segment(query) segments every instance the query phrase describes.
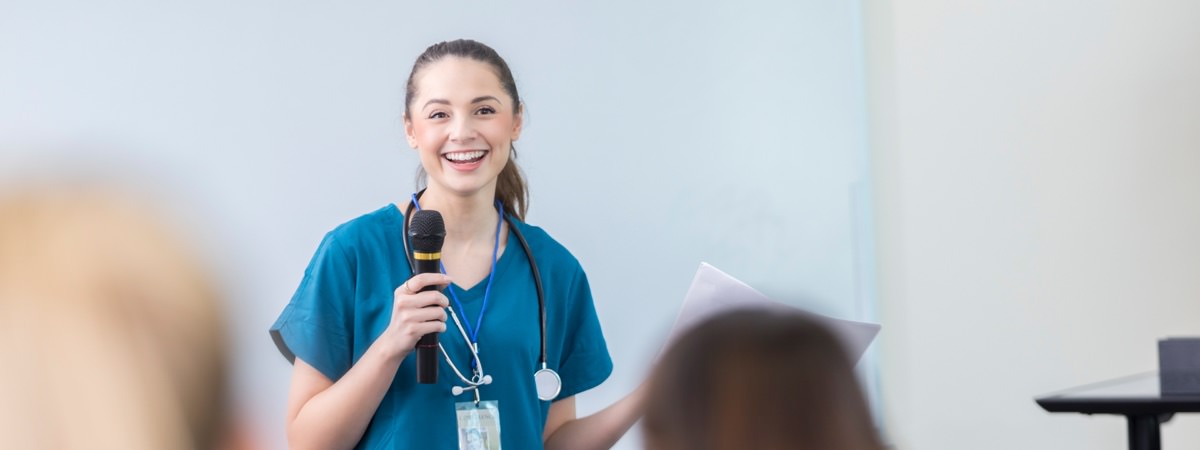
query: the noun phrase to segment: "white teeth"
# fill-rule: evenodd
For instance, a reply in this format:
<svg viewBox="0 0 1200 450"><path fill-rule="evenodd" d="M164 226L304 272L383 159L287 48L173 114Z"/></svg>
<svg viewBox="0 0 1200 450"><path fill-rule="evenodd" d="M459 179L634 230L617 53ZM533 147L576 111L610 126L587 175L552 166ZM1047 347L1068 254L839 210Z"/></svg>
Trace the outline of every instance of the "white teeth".
<svg viewBox="0 0 1200 450"><path fill-rule="evenodd" d="M458 162L471 160L479 158L483 156L485 152L483 151L470 151L468 152L462 152L448 153L444 156L449 160Z"/></svg>

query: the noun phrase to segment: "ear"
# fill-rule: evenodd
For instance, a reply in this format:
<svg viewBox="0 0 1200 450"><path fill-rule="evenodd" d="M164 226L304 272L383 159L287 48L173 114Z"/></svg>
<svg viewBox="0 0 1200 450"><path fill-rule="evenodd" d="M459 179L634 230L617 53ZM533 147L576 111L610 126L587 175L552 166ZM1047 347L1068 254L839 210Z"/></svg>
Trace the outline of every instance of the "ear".
<svg viewBox="0 0 1200 450"><path fill-rule="evenodd" d="M511 136L511 141L516 142L519 138L522 130L523 124L523 120L524 104L522 103L519 108L514 118L513 130Z"/></svg>
<svg viewBox="0 0 1200 450"><path fill-rule="evenodd" d="M410 147L415 150L417 147L417 142L414 133L414 129L412 121L406 112L403 116L403 120L406 138Z"/></svg>

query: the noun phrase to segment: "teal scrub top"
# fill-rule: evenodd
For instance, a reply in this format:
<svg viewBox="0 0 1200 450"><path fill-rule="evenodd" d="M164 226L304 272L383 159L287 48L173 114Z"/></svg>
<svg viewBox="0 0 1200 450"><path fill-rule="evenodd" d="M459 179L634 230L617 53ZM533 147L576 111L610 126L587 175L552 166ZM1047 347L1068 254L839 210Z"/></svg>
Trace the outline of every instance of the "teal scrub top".
<svg viewBox="0 0 1200 450"><path fill-rule="evenodd" d="M298 356L333 381L340 379L390 323L394 290L412 276L403 245L403 215L394 203L345 223L326 234L307 268L298 289L270 330L279 351L291 361ZM481 399L499 401L502 449L543 449L542 434L550 403L537 398L534 379L540 353L538 300L528 257L510 231L505 251L499 256L490 299L478 334L479 354L486 372L494 382L481 388ZM546 333L548 366L560 374L563 386L556 400L567 398L597 386L611 374L612 365L584 271L572 254L540 228L515 221L535 257L544 288L547 314ZM471 393L453 397L451 388L462 383L441 356L437 384L416 384L415 351L405 358L356 449L458 449L456 403L475 400ZM470 352L456 326L450 321L439 339L460 370L469 378ZM473 328L479 316L487 283L486 279L467 290L451 285L466 311L455 310Z"/></svg>

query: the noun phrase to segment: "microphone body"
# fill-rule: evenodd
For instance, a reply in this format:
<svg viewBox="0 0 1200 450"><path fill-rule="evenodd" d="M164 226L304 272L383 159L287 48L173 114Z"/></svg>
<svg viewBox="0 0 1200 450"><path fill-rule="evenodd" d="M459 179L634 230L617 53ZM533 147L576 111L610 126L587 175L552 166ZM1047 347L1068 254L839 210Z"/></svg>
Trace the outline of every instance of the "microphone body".
<svg viewBox="0 0 1200 450"><path fill-rule="evenodd" d="M441 248L445 238L445 225L439 212L431 210L420 210L413 214L410 226L409 237L412 242L413 274L432 273L440 273ZM416 345L417 382L421 384L432 384L437 382L438 374L438 333L430 333L421 337ZM420 292L439 289L434 285L423 287Z"/></svg>

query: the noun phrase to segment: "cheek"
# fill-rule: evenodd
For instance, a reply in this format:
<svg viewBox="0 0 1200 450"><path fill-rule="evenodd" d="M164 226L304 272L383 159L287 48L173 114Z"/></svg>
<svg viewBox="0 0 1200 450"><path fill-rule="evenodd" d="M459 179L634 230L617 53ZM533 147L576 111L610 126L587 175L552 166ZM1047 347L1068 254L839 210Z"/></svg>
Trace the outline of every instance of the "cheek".
<svg viewBox="0 0 1200 450"><path fill-rule="evenodd" d="M488 123L486 133L492 142L503 142L511 140L513 132L513 122L510 120L496 120Z"/></svg>
<svg viewBox="0 0 1200 450"><path fill-rule="evenodd" d="M441 141L439 131L436 127L427 125L423 126L418 126L413 127L413 137L416 142L423 147L428 147L436 145Z"/></svg>

